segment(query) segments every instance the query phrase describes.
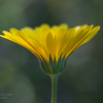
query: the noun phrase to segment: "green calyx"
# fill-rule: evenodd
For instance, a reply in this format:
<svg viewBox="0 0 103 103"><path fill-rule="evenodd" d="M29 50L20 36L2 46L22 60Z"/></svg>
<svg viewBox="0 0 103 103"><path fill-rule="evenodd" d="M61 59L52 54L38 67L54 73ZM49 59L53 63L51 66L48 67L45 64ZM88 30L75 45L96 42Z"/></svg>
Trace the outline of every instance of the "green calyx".
<svg viewBox="0 0 103 103"><path fill-rule="evenodd" d="M49 62L48 63L45 59L41 60L40 61L41 67L46 74L51 75L56 74L60 74L65 70L67 63L67 58L65 61L65 57L64 55L63 59L61 55L58 61L57 62L55 56L53 61L51 56L50 54L49 58Z"/></svg>

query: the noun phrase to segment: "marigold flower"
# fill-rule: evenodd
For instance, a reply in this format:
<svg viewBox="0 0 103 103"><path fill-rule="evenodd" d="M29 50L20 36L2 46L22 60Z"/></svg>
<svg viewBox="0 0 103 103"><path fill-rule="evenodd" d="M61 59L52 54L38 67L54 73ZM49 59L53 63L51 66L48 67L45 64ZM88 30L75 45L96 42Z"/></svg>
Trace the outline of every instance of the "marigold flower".
<svg viewBox="0 0 103 103"><path fill-rule="evenodd" d="M77 26L73 28L69 28L68 30L68 26L65 24L59 25L61 26L56 26L50 27L49 25L45 24L44 24L39 27L36 27L35 29L28 27L23 28L20 30L14 29L16 28L11 28L10 31L11 32L3 31L4 35L0 35L2 37L12 41L26 48L32 52L32 53L38 57L41 62L41 65L44 71L49 74L54 73L59 73L63 71L66 65L66 63L68 56L72 53L79 47L83 44L87 42L95 36L100 28L100 26L97 26L93 28L93 25L90 26L86 25L81 26ZM50 69L47 69L48 68Z"/></svg>

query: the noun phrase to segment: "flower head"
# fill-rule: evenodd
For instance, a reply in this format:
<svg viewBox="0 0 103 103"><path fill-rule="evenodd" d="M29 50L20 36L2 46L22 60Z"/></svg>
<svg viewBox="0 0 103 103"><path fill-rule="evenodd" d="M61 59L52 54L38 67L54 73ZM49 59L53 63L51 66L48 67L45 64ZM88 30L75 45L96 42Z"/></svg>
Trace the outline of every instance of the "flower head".
<svg viewBox="0 0 103 103"><path fill-rule="evenodd" d="M11 32L3 31L4 35L0 35L2 37L12 41L26 48L32 52L32 53L38 57L41 62L42 68L44 68L43 70L48 73L49 72L51 72L50 73L55 71L55 73L61 72L60 69L61 67L61 70L64 70L65 64L67 62L65 62L70 54L73 52L79 47L83 44L87 42L95 36L100 28L100 26L97 26L93 28L93 25L90 26L86 25L81 26L77 26L73 28L69 28L68 30L68 26L65 24L59 25L61 26L56 26L50 27L49 25L45 24L44 24L39 27L36 27L35 29L28 27L23 28L20 30L14 29L16 28L11 28L10 31ZM46 71L46 68L49 68L53 69L55 70L49 70L48 72L48 69ZM54 68L59 68L58 70Z"/></svg>

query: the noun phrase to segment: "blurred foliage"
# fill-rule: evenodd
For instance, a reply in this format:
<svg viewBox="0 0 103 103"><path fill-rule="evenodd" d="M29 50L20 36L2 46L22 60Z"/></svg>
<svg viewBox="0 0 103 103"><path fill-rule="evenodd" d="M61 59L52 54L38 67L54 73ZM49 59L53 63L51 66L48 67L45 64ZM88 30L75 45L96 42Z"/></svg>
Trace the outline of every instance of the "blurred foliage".
<svg viewBox="0 0 103 103"><path fill-rule="evenodd" d="M0 30L2 35L2 30L8 30L12 27L19 29L26 26L35 27L40 25L43 23L47 23L52 26L53 25L58 25L62 23L67 23L71 27L79 25L87 24L101 25L101 29L95 37L90 41L78 49L70 56L68 60L68 64L67 68L59 78L58 93L58 103L103 103L103 74L102 76L103 70L103 37L102 32L103 32L102 28L103 24L103 11L102 13L103 7L103 1L99 0L16 0L0 0ZM10 41L0 38L0 98L2 94L12 93L12 96L7 96L7 99L0 99L0 103L50 103L51 89L51 84L50 79L40 68L38 60L33 54L26 49Z"/></svg>

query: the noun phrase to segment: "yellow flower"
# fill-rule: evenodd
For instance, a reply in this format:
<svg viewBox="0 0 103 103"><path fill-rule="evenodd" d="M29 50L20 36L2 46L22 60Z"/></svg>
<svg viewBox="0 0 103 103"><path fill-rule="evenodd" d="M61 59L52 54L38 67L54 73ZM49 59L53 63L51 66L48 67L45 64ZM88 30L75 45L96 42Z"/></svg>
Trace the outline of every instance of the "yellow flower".
<svg viewBox="0 0 103 103"><path fill-rule="evenodd" d="M46 66L46 63L45 65L44 60L47 64L51 64L54 65L53 67L54 69L55 63L57 68L57 66L60 66L60 64L67 60L68 56L73 52L79 47L83 44L87 42L94 37L100 28L100 26L97 26L93 28L93 25L90 26L86 25L81 26L77 26L73 28L69 28L68 30L68 26L65 24L59 25L61 26L56 26L50 27L49 25L45 24L44 24L39 27L36 27L35 29L28 27L23 28L20 30L14 29L16 28L11 28L10 31L11 32L3 31L4 35L0 35L2 37L12 41L26 48L32 52L33 54L37 56L42 63L42 68ZM58 64L59 62L59 65Z"/></svg>

